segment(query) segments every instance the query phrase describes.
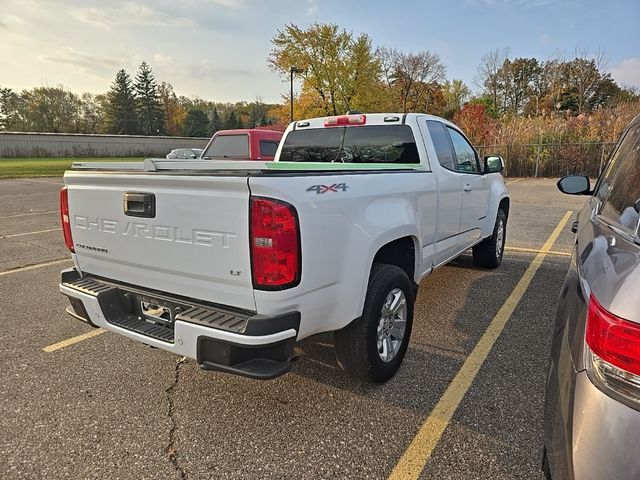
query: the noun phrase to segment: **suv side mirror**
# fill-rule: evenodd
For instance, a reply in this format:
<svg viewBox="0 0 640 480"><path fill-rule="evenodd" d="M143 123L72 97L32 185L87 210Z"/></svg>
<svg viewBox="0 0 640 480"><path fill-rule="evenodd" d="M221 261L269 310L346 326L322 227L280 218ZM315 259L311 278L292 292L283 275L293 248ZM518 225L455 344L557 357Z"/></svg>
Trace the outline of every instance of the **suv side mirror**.
<svg viewBox="0 0 640 480"><path fill-rule="evenodd" d="M588 176L570 175L561 178L557 183L557 187L562 193L574 195L587 195L592 193L590 186L590 180Z"/></svg>
<svg viewBox="0 0 640 480"><path fill-rule="evenodd" d="M484 173L497 173L501 172L504 168L504 161L501 156L491 155L493 156L484 156Z"/></svg>

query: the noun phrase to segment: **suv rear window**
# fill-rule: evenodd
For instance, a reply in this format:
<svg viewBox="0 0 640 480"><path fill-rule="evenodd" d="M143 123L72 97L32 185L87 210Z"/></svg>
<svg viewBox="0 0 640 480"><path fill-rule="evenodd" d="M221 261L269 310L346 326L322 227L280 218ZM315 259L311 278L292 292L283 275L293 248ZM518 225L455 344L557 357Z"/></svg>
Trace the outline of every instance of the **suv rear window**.
<svg viewBox="0 0 640 480"><path fill-rule="evenodd" d="M221 135L215 138L207 150L203 153L202 157L221 158L249 158L249 142L248 135L244 134L239 134L237 135Z"/></svg>
<svg viewBox="0 0 640 480"><path fill-rule="evenodd" d="M419 157L414 136L410 127L405 125L382 125L378 126L334 127L321 129L299 130L290 132L285 139L279 161L302 162L331 162L354 163L392 163L415 164L420 163Z"/></svg>

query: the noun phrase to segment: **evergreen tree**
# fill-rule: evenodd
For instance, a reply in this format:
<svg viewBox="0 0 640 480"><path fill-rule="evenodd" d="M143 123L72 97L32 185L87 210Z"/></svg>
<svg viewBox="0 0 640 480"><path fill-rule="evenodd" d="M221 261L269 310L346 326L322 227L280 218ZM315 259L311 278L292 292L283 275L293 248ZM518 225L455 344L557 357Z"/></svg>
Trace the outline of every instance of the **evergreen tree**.
<svg viewBox="0 0 640 480"><path fill-rule="evenodd" d="M238 119L234 110L230 110L226 117L225 123L224 125L225 129L235 129L240 128Z"/></svg>
<svg viewBox="0 0 640 480"><path fill-rule="evenodd" d="M222 129L222 120L218 112L217 107L214 107L212 114L210 125L210 130L212 135L213 134L218 131Z"/></svg>
<svg viewBox="0 0 640 480"><path fill-rule="evenodd" d="M138 70L134 87L136 96L136 105L138 114L139 128L141 134L146 135L157 135L161 133L165 133L165 120L158 86L151 69L147 63L143 61Z"/></svg>
<svg viewBox="0 0 640 480"><path fill-rule="evenodd" d="M125 70L123 69L118 71L107 95L105 112L106 116L106 129L107 133L118 134L136 134L137 130L136 101L131 78Z"/></svg>
<svg viewBox="0 0 640 480"><path fill-rule="evenodd" d="M205 137L210 136L209 127L209 120L205 112L199 109L190 109L187 114L182 131L183 135L193 137Z"/></svg>

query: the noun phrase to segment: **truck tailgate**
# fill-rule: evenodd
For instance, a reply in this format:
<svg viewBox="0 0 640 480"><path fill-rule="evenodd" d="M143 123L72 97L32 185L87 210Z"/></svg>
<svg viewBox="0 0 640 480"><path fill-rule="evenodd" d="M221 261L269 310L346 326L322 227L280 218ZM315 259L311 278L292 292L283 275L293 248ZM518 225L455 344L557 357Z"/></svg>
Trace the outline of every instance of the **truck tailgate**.
<svg viewBox="0 0 640 480"><path fill-rule="evenodd" d="M249 240L249 190L246 175L213 176L138 174L68 171L63 179L68 187L69 213L77 263L82 272L186 297L244 309L255 310L250 263ZM154 203L154 211L142 209L142 200Z"/></svg>

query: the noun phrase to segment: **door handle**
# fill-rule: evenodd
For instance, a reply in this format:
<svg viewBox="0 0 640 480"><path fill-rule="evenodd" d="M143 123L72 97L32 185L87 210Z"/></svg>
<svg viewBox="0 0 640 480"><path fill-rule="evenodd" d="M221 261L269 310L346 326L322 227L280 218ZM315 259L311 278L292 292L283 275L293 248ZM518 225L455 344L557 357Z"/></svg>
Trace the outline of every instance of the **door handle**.
<svg viewBox="0 0 640 480"><path fill-rule="evenodd" d="M123 206L124 214L128 216L150 218L155 218L155 195L151 193L125 192L123 196Z"/></svg>
<svg viewBox="0 0 640 480"><path fill-rule="evenodd" d="M467 192L473 191L472 190L472 186L469 184L465 184L463 188L464 191Z"/></svg>

